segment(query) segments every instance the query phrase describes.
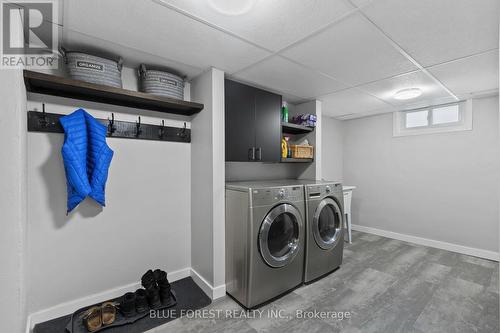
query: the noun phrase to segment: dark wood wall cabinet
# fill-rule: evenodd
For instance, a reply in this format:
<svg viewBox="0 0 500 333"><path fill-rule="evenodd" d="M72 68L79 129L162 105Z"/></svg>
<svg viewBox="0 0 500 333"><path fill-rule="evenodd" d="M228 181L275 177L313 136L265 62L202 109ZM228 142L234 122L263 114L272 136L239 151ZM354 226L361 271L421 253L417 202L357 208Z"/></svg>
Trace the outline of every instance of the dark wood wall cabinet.
<svg viewBox="0 0 500 333"><path fill-rule="evenodd" d="M226 79L225 82L225 137L226 161L235 161L239 162L246 161L281 162L281 122L280 120L282 96Z"/></svg>

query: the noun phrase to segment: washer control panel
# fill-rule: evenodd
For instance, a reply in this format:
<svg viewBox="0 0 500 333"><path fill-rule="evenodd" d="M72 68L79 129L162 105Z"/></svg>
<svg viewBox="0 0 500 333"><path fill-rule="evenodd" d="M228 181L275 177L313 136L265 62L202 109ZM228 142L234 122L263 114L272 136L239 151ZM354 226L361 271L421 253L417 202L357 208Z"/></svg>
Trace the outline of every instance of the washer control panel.
<svg viewBox="0 0 500 333"><path fill-rule="evenodd" d="M251 191L253 204L254 206L274 204L283 201L295 202L303 200L304 196L303 186L286 186L284 187L269 188L251 189Z"/></svg>

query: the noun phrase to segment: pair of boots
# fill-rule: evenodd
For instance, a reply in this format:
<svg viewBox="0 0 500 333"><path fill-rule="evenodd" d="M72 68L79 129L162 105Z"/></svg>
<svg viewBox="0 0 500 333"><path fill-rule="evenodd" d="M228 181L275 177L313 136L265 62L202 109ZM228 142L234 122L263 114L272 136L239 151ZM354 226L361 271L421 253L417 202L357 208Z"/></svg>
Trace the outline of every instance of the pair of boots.
<svg viewBox="0 0 500 333"><path fill-rule="evenodd" d="M154 270L156 271L149 270L142 276L141 281L142 285L145 289L149 299L154 299L154 303L158 305L165 304L169 302L171 298L171 286L167 278L167 273L159 269ZM152 306L153 308L157 306Z"/></svg>
<svg viewBox="0 0 500 333"><path fill-rule="evenodd" d="M149 270L142 276L141 283L144 288L140 288L134 292L130 292L123 295L120 305L120 310L125 317L131 317L137 314L142 314L151 309L156 309L169 302L171 298L171 287L167 277L167 272L157 269L155 271Z"/></svg>
<svg viewBox="0 0 500 333"><path fill-rule="evenodd" d="M137 290L134 292L129 292L122 296L122 299L120 303L120 310L125 317L132 317L138 314L142 314L146 312L151 308L159 306L156 300L158 298L153 295L148 295L146 291L142 288Z"/></svg>
<svg viewBox="0 0 500 333"><path fill-rule="evenodd" d="M149 310L150 304L150 300L145 290L143 289L138 289L134 292L127 293L121 297L123 298L120 303L120 310L122 314L126 317L132 317L136 315L136 314L140 314L144 313Z"/></svg>

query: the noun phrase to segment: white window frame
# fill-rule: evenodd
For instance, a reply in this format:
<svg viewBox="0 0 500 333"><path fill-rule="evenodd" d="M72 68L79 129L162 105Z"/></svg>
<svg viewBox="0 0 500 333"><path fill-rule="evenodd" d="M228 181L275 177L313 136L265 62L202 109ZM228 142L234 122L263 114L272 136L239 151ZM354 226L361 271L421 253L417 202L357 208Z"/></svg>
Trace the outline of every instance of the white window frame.
<svg viewBox="0 0 500 333"><path fill-rule="evenodd" d="M468 100L466 101L462 101L414 109L409 110L397 111L393 113L393 136L395 137L417 135L452 132L461 131L472 130L472 100ZM441 124L432 124L433 110L452 105L459 105L459 121L457 122ZM428 112L429 125L409 128L406 127L406 114L413 112L424 111L426 110L430 111Z"/></svg>

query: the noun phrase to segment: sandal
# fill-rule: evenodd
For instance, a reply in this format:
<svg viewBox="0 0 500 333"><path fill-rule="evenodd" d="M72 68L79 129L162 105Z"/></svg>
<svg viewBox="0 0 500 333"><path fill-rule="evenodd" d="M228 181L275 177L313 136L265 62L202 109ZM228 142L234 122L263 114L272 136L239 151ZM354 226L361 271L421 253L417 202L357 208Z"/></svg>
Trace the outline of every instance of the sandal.
<svg viewBox="0 0 500 333"><path fill-rule="evenodd" d="M115 321L116 317L116 307L114 302L106 302L101 305L101 309L102 325L109 325L113 323Z"/></svg>
<svg viewBox="0 0 500 333"><path fill-rule="evenodd" d="M96 306L91 308L84 312L83 317L83 321L84 325L89 332L94 332L98 330L102 327L101 307Z"/></svg>

